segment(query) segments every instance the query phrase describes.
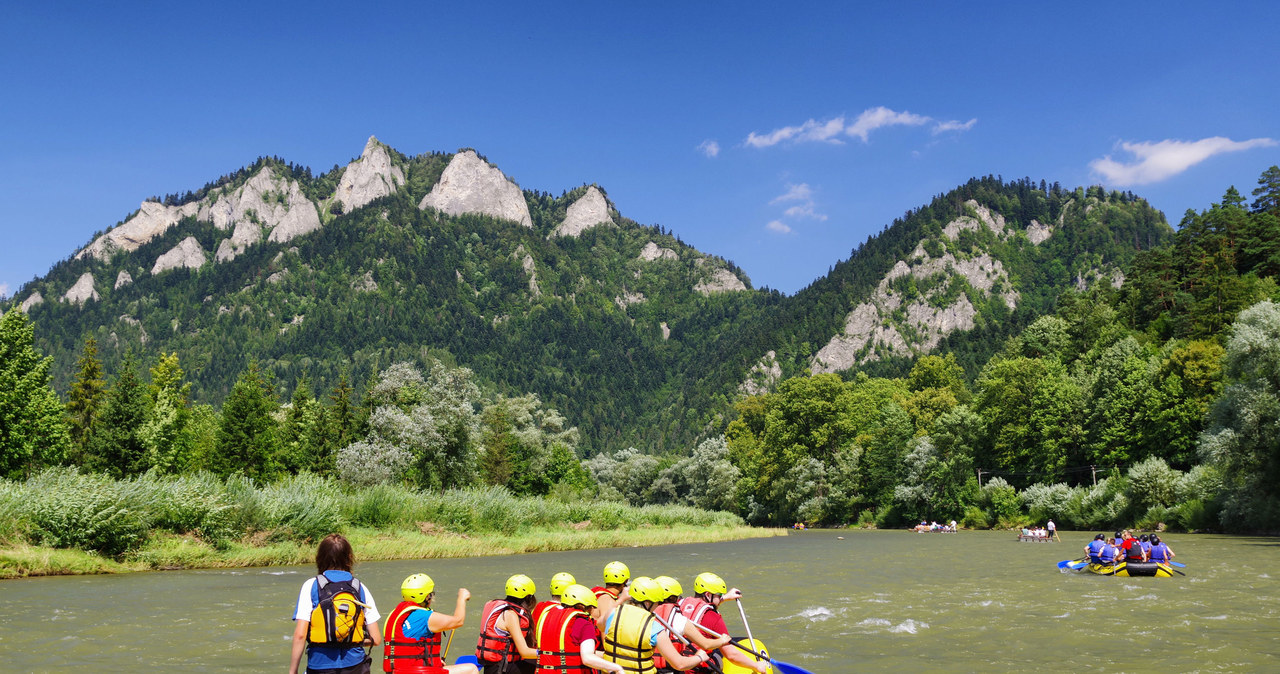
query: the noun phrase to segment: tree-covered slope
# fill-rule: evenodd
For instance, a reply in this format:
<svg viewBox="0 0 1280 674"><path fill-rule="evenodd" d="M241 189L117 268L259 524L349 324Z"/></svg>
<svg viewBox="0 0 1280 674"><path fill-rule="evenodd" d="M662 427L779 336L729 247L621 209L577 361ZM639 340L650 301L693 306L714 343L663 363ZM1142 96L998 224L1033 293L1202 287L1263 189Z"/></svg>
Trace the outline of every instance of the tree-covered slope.
<svg viewBox="0 0 1280 674"><path fill-rule="evenodd" d="M973 328L938 336L972 375L1000 341L1048 310L1062 289L1123 267L1136 252L1161 242L1171 233L1160 214L1131 195L1032 186L1029 181L974 180L897 220L797 296L754 290L734 264L686 246L672 233L626 220L594 185L555 195L523 189L513 204L505 177L472 153L405 156L372 140L358 160L320 175L273 158L261 160L195 191L155 201L21 289L7 307L24 305L34 322L39 350L54 357L54 387L66 391L83 340L96 337L106 369L112 372L128 350L147 360L175 351L192 381L194 400L220 404L249 361L256 361L288 391L305 372L315 390L329 390L344 372L358 387L394 361L432 356L473 369L485 385L513 394L536 393L581 429L588 453L633 445L649 452L686 451L700 437L723 428L747 372L771 349L786 376L811 369L818 351L839 334L853 309L868 302L895 267L925 249L936 266L987 258L1001 264L1004 281L993 295L939 272L926 277L900 276L887 285L900 296L939 304L966 295L974 309ZM903 371L924 349L920 342L894 352L866 348L857 368ZM950 222L975 215L974 205L1006 222L1003 235L979 227L946 234ZM469 205L448 189L462 180L485 198ZM1028 239L1033 220L1053 230L1042 242ZM470 178L452 173L463 155L473 157ZM606 222L581 222L588 201ZM900 316L885 315L885 325L910 332ZM1016 306L1009 307L1000 294L1017 293ZM576 217L581 221L567 236L561 228Z"/></svg>

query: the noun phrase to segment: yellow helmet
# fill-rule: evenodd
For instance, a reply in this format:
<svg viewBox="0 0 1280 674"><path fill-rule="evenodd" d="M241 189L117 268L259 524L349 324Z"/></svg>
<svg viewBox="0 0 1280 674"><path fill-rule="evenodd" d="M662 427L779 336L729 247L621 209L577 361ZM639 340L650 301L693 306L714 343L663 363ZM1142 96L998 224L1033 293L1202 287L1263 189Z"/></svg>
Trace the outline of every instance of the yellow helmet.
<svg viewBox="0 0 1280 674"><path fill-rule="evenodd" d="M594 593L588 588L579 584L571 584L564 589L560 596L562 605L571 607L580 605L590 607L594 607L598 606L598 601Z"/></svg>
<svg viewBox="0 0 1280 674"><path fill-rule="evenodd" d="M563 592L565 588L576 583L574 576L566 572L561 572L554 575L551 580L549 586L549 591L552 596L562 596Z"/></svg>
<svg viewBox="0 0 1280 674"><path fill-rule="evenodd" d="M673 596L680 597L683 593L682 586L677 580L669 576L659 576L654 579L662 589L664 595L663 600L667 599Z"/></svg>
<svg viewBox="0 0 1280 674"><path fill-rule="evenodd" d="M625 564L619 561L609 562L604 568L603 577L605 584L625 584L631 577L629 567Z"/></svg>
<svg viewBox="0 0 1280 674"><path fill-rule="evenodd" d="M401 587L401 595L404 600L419 604L423 603L426 599L434 590L434 582L428 575L419 573L411 575L404 580Z"/></svg>
<svg viewBox="0 0 1280 674"><path fill-rule="evenodd" d="M700 573L695 579L694 584L694 590L698 595L708 592L715 594L725 594L728 590L727 586L724 580L716 574L708 572Z"/></svg>
<svg viewBox="0 0 1280 674"><path fill-rule="evenodd" d="M507 581L505 588L507 596L519 599L527 597L535 593L536 587L532 579L523 574L512 575Z"/></svg>
<svg viewBox="0 0 1280 674"><path fill-rule="evenodd" d="M657 582L648 577L636 577L631 583L629 590L630 596L637 601L644 602L658 602L665 598L662 589Z"/></svg>

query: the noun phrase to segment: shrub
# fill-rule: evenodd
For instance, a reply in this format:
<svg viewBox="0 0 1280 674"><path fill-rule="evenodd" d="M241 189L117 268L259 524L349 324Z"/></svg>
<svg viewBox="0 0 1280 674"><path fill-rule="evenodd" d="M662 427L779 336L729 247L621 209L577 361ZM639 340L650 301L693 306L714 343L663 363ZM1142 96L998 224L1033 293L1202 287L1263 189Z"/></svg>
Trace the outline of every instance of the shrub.
<svg viewBox="0 0 1280 674"><path fill-rule="evenodd" d="M303 541L317 541L330 533L340 531L343 527L341 516L342 493L333 483L310 473L301 473L262 489L263 511L266 527L279 537Z"/></svg>
<svg viewBox="0 0 1280 674"><path fill-rule="evenodd" d="M47 470L28 483L28 515L41 544L62 548L78 548L116 556L140 546L146 540L150 527L146 514L155 504L142 501L135 482L119 482L103 476L83 476L74 469L53 468Z"/></svg>

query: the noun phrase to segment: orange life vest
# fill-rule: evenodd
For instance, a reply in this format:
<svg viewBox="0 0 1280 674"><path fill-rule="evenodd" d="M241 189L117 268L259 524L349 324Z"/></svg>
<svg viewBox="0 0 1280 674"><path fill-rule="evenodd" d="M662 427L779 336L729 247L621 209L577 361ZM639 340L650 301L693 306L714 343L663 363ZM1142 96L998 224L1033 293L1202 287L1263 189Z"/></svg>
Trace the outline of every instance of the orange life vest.
<svg viewBox="0 0 1280 674"><path fill-rule="evenodd" d="M612 599L617 600L621 593L621 590L597 586L592 588L592 590L595 594L598 600L607 593Z"/></svg>
<svg viewBox="0 0 1280 674"><path fill-rule="evenodd" d="M494 599L485 604L482 614L482 629L477 646L476 656L479 661L484 662L519 661L521 657L511 637L500 634L496 625L498 618L508 610L513 610L518 614L520 630L527 640L531 623L529 613L522 607L502 599Z"/></svg>
<svg viewBox="0 0 1280 674"><path fill-rule="evenodd" d="M400 674L411 674L435 671L444 666L440 654L441 636L438 632L424 639L414 639L406 637L403 632L404 621L416 610L426 610L421 605L403 600L392 612L386 624L384 632L384 651L383 668L384 672Z"/></svg>
<svg viewBox="0 0 1280 674"><path fill-rule="evenodd" d="M696 624L701 625L703 618L708 611L716 611L715 607L698 596L691 596L681 599L678 605L678 611L688 619ZM702 672L715 671L711 666L712 660L689 671ZM719 652L713 652L712 657L716 659L718 667ZM684 654L697 653L695 650Z"/></svg>
<svg viewBox="0 0 1280 674"><path fill-rule="evenodd" d="M536 625L536 638L538 653L538 671L544 674L586 674L589 670L583 665L580 650L571 646L569 639L573 624L579 617L591 622L588 613L574 608L559 606L554 606L545 610Z"/></svg>

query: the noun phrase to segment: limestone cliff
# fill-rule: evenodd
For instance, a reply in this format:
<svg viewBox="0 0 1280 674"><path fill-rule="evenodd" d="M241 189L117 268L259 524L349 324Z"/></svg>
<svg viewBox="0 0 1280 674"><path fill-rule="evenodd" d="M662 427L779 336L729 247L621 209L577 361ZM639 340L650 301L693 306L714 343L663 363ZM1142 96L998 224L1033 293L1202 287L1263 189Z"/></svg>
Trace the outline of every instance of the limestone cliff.
<svg viewBox="0 0 1280 674"><path fill-rule="evenodd" d="M708 295L720 292L743 291L747 289L745 284L733 273L725 269L716 269L708 279L700 282L693 287L695 291L704 295Z"/></svg>
<svg viewBox="0 0 1280 674"><path fill-rule="evenodd" d="M31 307L41 303L45 300L44 299L40 292L36 291L29 296L19 305L21 310L25 313L29 311Z"/></svg>
<svg viewBox="0 0 1280 674"><path fill-rule="evenodd" d="M343 212L348 213L376 199L393 193L399 187L405 184L405 176L402 168L393 164L391 156L386 146L380 143L374 136L370 136L360 158L350 163L344 171L337 188L335 197L343 206Z"/></svg>
<svg viewBox="0 0 1280 674"><path fill-rule="evenodd" d="M150 273L155 275L167 270L181 267L186 268L198 268L204 264L207 259L205 251L194 237L188 237L173 248L158 257Z"/></svg>
<svg viewBox="0 0 1280 674"><path fill-rule="evenodd" d="M420 209L432 208L450 215L474 213L512 221L526 227L532 227L532 220L522 191L499 170L478 157L474 151L468 150L454 155L438 182L419 204Z"/></svg>
<svg viewBox="0 0 1280 674"><path fill-rule="evenodd" d="M142 203L138 213L122 224L97 237L94 241L76 254L75 259L91 256L106 262L115 251L133 251L161 234L185 217L196 215L200 206L200 202L193 202L180 206L169 206L156 202L147 201Z"/></svg>
<svg viewBox="0 0 1280 674"><path fill-rule="evenodd" d="M63 298L63 301L80 305L89 300L96 300L101 299L94 286L94 277L90 272L86 272L81 275L77 281L66 293Z"/></svg>
<svg viewBox="0 0 1280 674"><path fill-rule="evenodd" d="M858 305L846 316L844 328L811 358L810 368L813 373L839 372L859 364L879 359L881 355L908 356L929 352L953 331L973 329L978 311L969 298L968 292L1001 301L1012 311L1021 297L1012 287L1003 264L987 253L959 256L947 251L936 257L929 256L922 241L906 261L900 260L880 281L870 297ZM985 227L998 236L1008 236L1003 217L971 200L965 204L974 215L965 215L952 220L942 230L946 238L954 242L961 232ZM910 277L906 283L896 281ZM903 285L910 290L904 294Z"/></svg>
<svg viewBox="0 0 1280 674"><path fill-rule="evenodd" d="M679 255L675 250L668 248L660 247L654 242L650 240L640 252L638 259L649 261L655 261L660 259L679 260Z"/></svg>
<svg viewBox="0 0 1280 674"><path fill-rule="evenodd" d="M314 204L304 195L298 182L277 176L271 166L265 166L240 188L220 192L215 199L211 194L212 206L198 216L211 222L221 230L233 229L229 249L220 243L215 259L220 262L233 258L246 247L258 243L265 234L270 242L284 242L317 229L321 226L319 215Z"/></svg>
<svg viewBox="0 0 1280 674"><path fill-rule="evenodd" d="M600 225L613 226L614 222L611 217L608 203L603 194L596 186L592 185L583 196L576 200L567 210L565 219L555 230L553 234L559 236L576 237L589 228Z"/></svg>

